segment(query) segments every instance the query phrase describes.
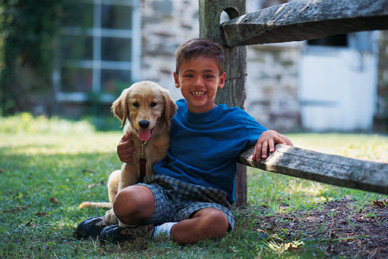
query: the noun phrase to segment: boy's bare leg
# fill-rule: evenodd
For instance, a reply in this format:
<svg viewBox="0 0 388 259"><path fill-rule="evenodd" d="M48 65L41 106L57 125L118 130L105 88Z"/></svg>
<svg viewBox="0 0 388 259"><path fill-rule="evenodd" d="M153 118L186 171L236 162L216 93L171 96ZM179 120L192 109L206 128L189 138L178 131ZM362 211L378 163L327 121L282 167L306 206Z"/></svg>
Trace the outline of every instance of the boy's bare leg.
<svg viewBox="0 0 388 259"><path fill-rule="evenodd" d="M223 212L219 210L212 208L206 208L198 211L194 213L190 219L185 220L181 221L173 226L171 230L171 236L173 240L179 243L184 244L192 244L204 239L214 238L219 237L223 237L226 233L228 229L229 224Z"/></svg>
<svg viewBox="0 0 388 259"><path fill-rule="evenodd" d="M155 200L153 195L150 189L144 186L130 186L121 190L117 195L114 201L113 206L114 211L118 219L123 223L127 225L139 225L142 219L146 219L151 217L153 213L154 209Z"/></svg>
<svg viewBox="0 0 388 259"><path fill-rule="evenodd" d="M174 241L184 244L192 244L204 239L220 237L224 236L228 230L229 224L223 212L213 208L205 208L193 213L192 218L181 221L174 225L171 231L171 236ZM121 222L128 225L139 225L142 219L146 219L151 217L153 213L155 201L152 193L146 186L129 186L120 191L117 195L114 202L113 207L116 215Z"/></svg>

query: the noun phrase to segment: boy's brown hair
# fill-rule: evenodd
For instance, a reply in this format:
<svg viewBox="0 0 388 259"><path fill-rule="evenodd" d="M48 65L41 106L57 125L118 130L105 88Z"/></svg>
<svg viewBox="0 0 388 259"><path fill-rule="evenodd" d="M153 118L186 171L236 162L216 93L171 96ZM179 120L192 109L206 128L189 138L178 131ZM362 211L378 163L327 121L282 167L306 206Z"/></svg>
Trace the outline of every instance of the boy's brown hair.
<svg viewBox="0 0 388 259"><path fill-rule="evenodd" d="M224 53L222 48L217 44L208 39L200 38L195 38L185 42L180 46L176 52L176 73L179 74L179 69L182 63L191 59L191 58L195 58L201 56L207 57L214 58L217 64L219 70L220 76L224 71Z"/></svg>

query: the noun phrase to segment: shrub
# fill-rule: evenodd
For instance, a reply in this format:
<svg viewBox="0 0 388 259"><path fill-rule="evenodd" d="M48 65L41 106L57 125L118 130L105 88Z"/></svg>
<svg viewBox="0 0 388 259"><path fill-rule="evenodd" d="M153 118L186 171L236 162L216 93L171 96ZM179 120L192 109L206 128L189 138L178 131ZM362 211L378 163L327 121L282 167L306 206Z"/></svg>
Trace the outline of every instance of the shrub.
<svg viewBox="0 0 388 259"><path fill-rule="evenodd" d="M91 133L95 131L95 129L93 125L86 121L72 121L63 119L56 117L48 118L45 116L41 116L35 117L28 113L22 113L13 116L5 117L0 117L0 133L11 134L44 134L53 133L58 134Z"/></svg>

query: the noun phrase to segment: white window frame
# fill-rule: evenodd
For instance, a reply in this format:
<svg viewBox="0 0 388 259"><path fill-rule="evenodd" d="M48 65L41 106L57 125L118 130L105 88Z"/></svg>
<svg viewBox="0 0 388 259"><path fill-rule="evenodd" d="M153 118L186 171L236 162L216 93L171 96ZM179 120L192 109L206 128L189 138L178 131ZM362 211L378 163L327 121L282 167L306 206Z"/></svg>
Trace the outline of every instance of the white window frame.
<svg viewBox="0 0 388 259"><path fill-rule="evenodd" d="M94 9L93 28L82 30L72 27L63 27L61 31L61 35L68 36L84 35L93 37L93 60L69 60L62 64L56 59L56 68L53 75L53 80L57 101L64 102L85 102L88 98L88 93L78 92L63 92L61 82L61 67L66 66L66 67L85 68L92 69L93 73L93 77L92 92L97 93L101 93L101 70L105 69L126 70L131 72L131 81L138 81L140 73L141 49L141 28L140 5L140 0L90 0L85 2L94 3ZM101 4L110 5L120 5L133 7L131 29L110 29L100 28L101 20ZM101 60L101 41L103 37L107 37L131 39L132 46L131 53L132 61L105 61ZM112 102L115 97L111 94L101 94L101 102Z"/></svg>

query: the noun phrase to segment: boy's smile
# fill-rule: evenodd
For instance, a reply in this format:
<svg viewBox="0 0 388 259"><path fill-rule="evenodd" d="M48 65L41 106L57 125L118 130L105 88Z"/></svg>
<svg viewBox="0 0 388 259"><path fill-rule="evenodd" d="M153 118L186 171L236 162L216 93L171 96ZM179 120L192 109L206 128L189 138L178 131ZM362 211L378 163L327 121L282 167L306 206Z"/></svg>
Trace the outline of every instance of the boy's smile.
<svg viewBox="0 0 388 259"><path fill-rule="evenodd" d="M189 111L196 113L201 113L209 111L217 105L214 102L218 88L223 88L225 81L225 73L220 74L217 64L214 58L204 56L200 56L189 59L191 60L183 62L179 68L179 74L174 73L175 84L177 88L181 88L182 94L186 100Z"/></svg>

